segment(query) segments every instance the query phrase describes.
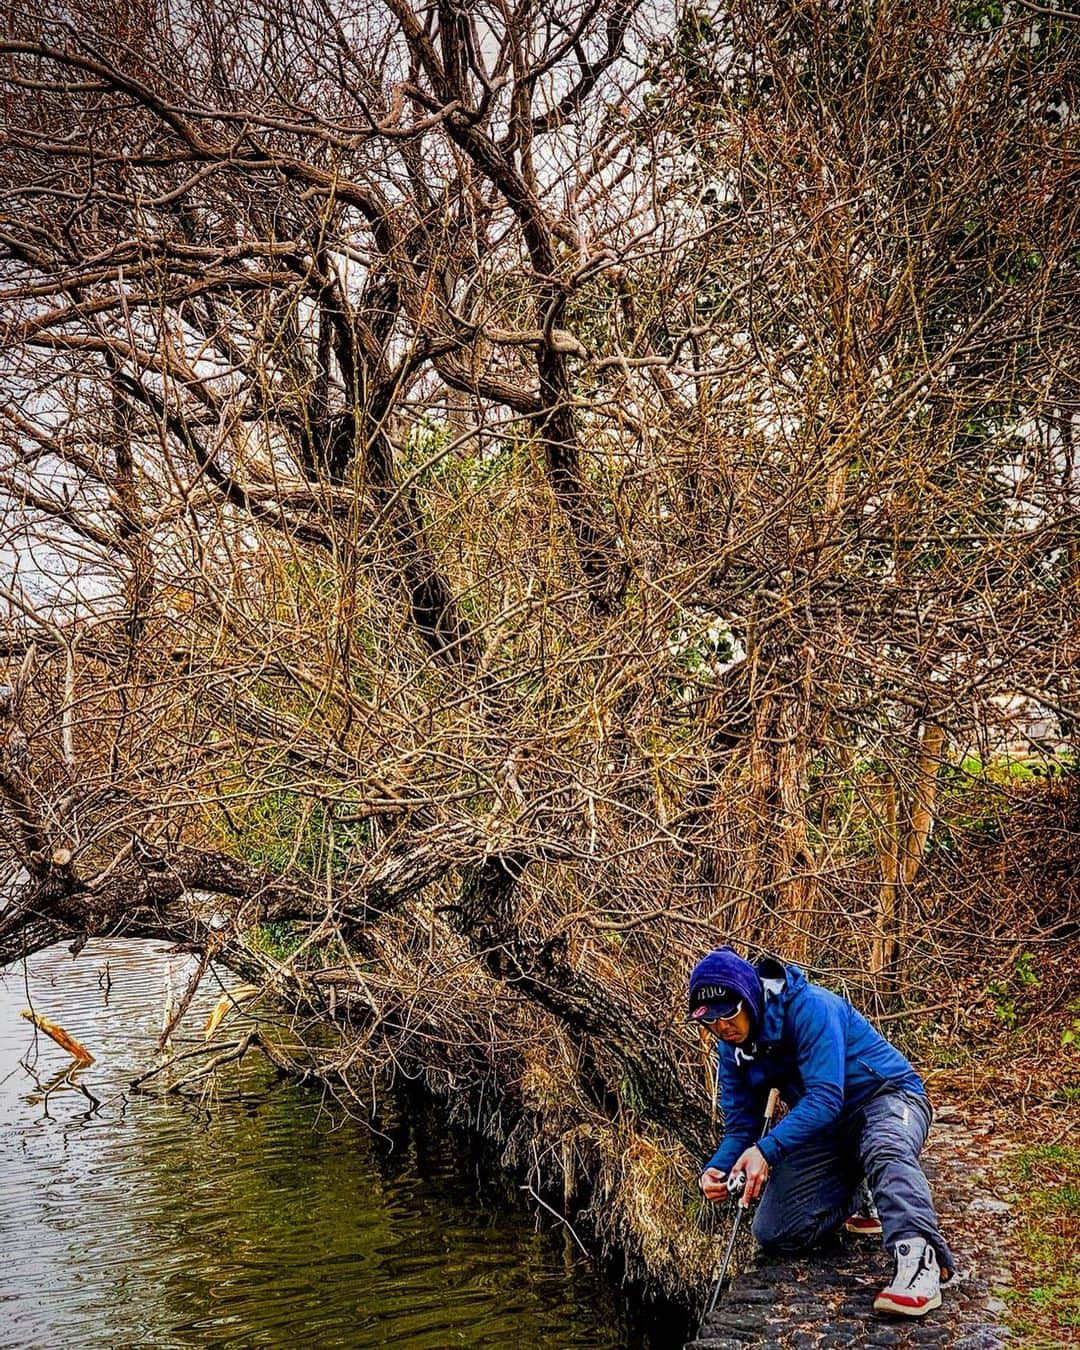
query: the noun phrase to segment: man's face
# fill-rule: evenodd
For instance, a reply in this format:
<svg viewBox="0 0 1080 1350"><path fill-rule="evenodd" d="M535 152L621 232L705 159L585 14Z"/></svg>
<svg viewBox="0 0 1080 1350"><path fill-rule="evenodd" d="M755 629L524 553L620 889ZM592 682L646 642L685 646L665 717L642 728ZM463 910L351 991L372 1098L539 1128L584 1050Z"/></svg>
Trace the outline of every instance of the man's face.
<svg viewBox="0 0 1080 1350"><path fill-rule="evenodd" d="M750 1018L749 1013L745 1007L740 1007L732 1017L709 1020L702 1019L706 1027L720 1039L733 1044L740 1044L748 1039L750 1032Z"/></svg>

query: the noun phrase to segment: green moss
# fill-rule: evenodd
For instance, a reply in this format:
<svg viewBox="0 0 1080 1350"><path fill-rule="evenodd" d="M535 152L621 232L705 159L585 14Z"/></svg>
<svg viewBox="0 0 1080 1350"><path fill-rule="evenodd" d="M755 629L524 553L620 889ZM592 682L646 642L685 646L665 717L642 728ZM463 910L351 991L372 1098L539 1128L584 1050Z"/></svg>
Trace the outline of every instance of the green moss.
<svg viewBox="0 0 1080 1350"><path fill-rule="evenodd" d="M257 925L249 932L248 941L253 948L266 954L281 962L285 962L293 955L304 940L305 930L302 926L290 921L277 921Z"/></svg>

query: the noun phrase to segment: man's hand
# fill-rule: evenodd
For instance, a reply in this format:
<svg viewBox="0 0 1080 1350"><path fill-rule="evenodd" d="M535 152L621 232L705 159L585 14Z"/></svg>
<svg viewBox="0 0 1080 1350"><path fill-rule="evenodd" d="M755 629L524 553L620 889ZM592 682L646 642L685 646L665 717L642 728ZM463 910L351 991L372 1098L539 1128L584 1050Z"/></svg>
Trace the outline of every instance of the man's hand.
<svg viewBox="0 0 1080 1350"><path fill-rule="evenodd" d="M724 1172L714 1167L708 1167L701 1175L699 1179L699 1187L706 1198L714 1203L726 1199L728 1195Z"/></svg>
<svg viewBox="0 0 1080 1350"><path fill-rule="evenodd" d="M747 1148L733 1166L732 1173L744 1172L746 1179L746 1184L739 1202L742 1207L746 1207L761 1194L769 1173L769 1165L757 1145Z"/></svg>

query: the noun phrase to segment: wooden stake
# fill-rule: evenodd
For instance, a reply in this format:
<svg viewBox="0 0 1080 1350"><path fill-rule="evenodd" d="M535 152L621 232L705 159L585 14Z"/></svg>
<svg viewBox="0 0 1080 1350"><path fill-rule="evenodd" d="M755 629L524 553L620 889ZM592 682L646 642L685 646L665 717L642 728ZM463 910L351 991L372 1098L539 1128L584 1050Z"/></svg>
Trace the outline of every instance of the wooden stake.
<svg viewBox="0 0 1080 1350"><path fill-rule="evenodd" d="M32 1023L36 1028L48 1036L63 1049L73 1056L79 1065L88 1065L94 1062L94 1056L64 1029L43 1016L30 1009L23 1009L20 1016Z"/></svg>

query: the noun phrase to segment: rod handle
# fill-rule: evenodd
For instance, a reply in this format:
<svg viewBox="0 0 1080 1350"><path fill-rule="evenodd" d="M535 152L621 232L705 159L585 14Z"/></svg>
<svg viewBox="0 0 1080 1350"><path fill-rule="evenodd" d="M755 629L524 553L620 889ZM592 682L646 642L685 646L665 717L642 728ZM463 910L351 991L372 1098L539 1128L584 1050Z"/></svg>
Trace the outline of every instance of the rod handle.
<svg viewBox="0 0 1080 1350"><path fill-rule="evenodd" d="M773 1121L780 1099L780 1094L778 1089L774 1087L769 1092L767 1099L764 1117L766 1128L770 1127Z"/></svg>

